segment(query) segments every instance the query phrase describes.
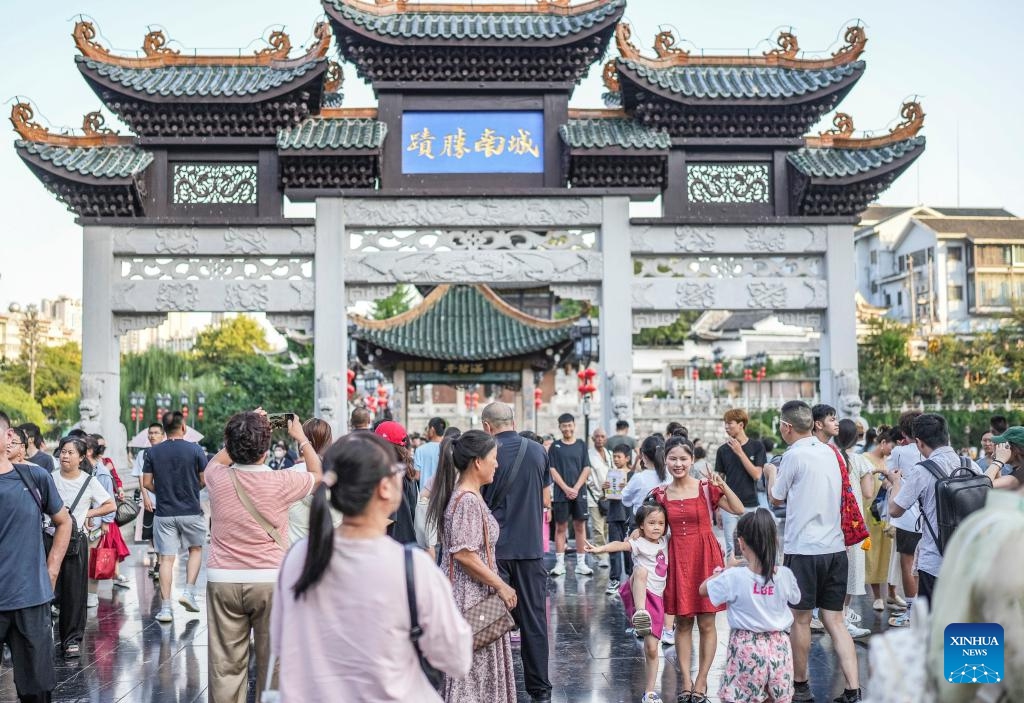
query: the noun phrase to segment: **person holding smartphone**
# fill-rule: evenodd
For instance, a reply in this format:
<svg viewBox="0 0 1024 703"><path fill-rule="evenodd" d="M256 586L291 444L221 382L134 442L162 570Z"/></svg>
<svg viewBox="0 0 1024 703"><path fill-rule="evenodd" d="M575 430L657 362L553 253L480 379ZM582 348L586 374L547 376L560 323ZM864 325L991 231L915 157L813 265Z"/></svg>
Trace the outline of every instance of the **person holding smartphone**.
<svg viewBox="0 0 1024 703"><path fill-rule="evenodd" d="M993 482L993 487L999 489L1017 490L1024 486L1024 426L1009 427L1003 434L991 438L996 449L986 472Z"/></svg>

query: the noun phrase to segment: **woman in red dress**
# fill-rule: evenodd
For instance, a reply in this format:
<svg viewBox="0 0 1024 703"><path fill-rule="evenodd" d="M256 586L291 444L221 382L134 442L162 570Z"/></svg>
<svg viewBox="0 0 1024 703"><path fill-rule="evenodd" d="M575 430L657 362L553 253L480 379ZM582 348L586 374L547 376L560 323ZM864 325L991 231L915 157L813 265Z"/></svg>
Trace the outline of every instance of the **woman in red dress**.
<svg viewBox="0 0 1024 703"><path fill-rule="evenodd" d="M675 637L678 660L681 664L683 693L678 698L679 703L704 703L707 699L707 679L717 646L715 614L725 607L715 607L709 599L699 594L699 587L716 569L724 566L722 551L713 531L713 512L716 506L736 515L744 514L743 503L726 484L720 474L710 471L709 480L700 481L689 474L694 460L694 447L685 437L671 437L665 444L666 467L672 480L669 485L657 488L651 495L666 508L670 530L669 549L669 571L664 598L665 612L676 616ZM691 636L695 619L699 630L699 666L696 679L691 679L690 663L692 646Z"/></svg>

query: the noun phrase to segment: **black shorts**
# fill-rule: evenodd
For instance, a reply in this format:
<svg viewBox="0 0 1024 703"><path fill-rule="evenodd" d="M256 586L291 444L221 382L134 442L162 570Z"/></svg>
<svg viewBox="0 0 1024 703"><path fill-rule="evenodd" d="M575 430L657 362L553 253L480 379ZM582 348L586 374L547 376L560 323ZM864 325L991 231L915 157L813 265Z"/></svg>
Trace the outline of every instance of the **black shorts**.
<svg viewBox="0 0 1024 703"><path fill-rule="evenodd" d="M13 667L13 677L18 695L25 697L51 692L56 684L52 619L50 602L43 604L11 611L0 612L0 642L7 643L11 651Z"/></svg>
<svg viewBox="0 0 1024 703"><path fill-rule="evenodd" d="M810 610L816 607L833 611L843 611L847 588L848 570L848 559L846 550L840 552L818 555L785 555L784 563L794 574L801 593L801 600L793 608L799 610Z"/></svg>
<svg viewBox="0 0 1024 703"><path fill-rule="evenodd" d="M922 535L919 533L896 528L896 549L899 554L913 556L915 552Z"/></svg>
<svg viewBox="0 0 1024 703"><path fill-rule="evenodd" d="M584 492L575 500L564 502L552 502L553 521L558 524L568 523L569 519L585 521L589 518L587 500Z"/></svg>

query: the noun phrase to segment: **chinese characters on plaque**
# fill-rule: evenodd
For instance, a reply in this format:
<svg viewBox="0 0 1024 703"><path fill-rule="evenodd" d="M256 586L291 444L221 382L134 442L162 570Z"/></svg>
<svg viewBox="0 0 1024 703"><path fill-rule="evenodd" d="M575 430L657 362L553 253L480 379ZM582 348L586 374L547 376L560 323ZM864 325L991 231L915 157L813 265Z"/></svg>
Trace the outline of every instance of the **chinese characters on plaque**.
<svg viewBox="0 0 1024 703"><path fill-rule="evenodd" d="M402 125L402 154L403 174L448 173L542 173L544 168L543 149L543 113L538 111L430 112L403 112Z"/></svg>

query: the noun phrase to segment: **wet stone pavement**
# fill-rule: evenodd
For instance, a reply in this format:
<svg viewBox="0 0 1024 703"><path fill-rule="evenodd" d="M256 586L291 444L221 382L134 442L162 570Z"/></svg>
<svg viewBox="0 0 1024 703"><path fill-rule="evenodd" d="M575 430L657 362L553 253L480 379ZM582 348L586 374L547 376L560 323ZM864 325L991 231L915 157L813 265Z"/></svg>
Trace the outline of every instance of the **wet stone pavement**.
<svg viewBox="0 0 1024 703"><path fill-rule="evenodd" d="M190 703L207 701L207 634L204 598L200 600L201 613L189 613L176 603L174 623L164 626L153 619L159 608L159 595L143 564L144 548L136 545L131 556L122 565L122 572L131 578L131 590L111 589L110 581L100 584L98 609L91 609L81 660L55 659L58 684L53 701L101 703ZM575 556L570 553L566 560L568 575L548 581L549 602L550 676L553 686L553 702L639 701L643 693L644 663L640 644L627 630L628 624L618 597L606 595L607 569L596 568L592 577L574 575ZM828 635L815 633L811 641L811 684L817 701L830 701L844 686ZM674 702L681 686L675 648L664 649L660 686L665 703ZM709 682L709 697L714 702L724 664L728 630L724 612L718 617L718 649ZM886 614L873 612L868 595L854 598L854 605L863 616L863 626L880 632ZM0 703L17 701L9 661L5 659L0 677ZM862 680L867 680L867 640L856 643ZM519 657L515 657L520 701L530 701L523 688ZM175 585L184 581L184 560L179 559ZM696 629L692 669L696 669ZM205 590L202 574L199 585Z"/></svg>

